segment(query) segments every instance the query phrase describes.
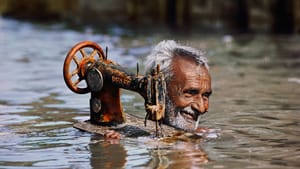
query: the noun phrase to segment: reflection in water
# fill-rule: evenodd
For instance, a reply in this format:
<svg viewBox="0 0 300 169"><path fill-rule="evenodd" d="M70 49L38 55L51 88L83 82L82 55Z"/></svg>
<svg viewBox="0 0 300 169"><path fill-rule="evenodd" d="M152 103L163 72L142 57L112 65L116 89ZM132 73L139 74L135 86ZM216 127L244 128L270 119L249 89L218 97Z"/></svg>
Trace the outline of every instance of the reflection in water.
<svg viewBox="0 0 300 169"><path fill-rule="evenodd" d="M123 145L121 144L113 144L110 142L104 140L100 137L92 136L91 139L91 143L89 144L89 148L91 155L90 159L90 163L93 168L109 169L116 168L121 168L125 166L127 153Z"/></svg>
<svg viewBox="0 0 300 169"><path fill-rule="evenodd" d="M152 157L151 161L147 164L147 167L152 168L162 168L160 169L169 168L199 168L208 162L208 157L206 153L202 150L198 142L180 141L178 141L178 140L173 143L167 147L162 146L161 148L158 144L157 148L149 150Z"/></svg>
<svg viewBox="0 0 300 169"><path fill-rule="evenodd" d="M133 167L160 168L162 169L167 168L194 168L201 167L209 161L207 155L200 146L202 139L192 139L187 137L181 138L155 139L145 137L139 138L126 138L119 142L115 140L106 140L101 136L91 135L91 141L89 144L89 148L91 155L90 160L92 168L135 168Z"/></svg>
<svg viewBox="0 0 300 169"><path fill-rule="evenodd" d="M195 47L205 49L210 60L213 88L214 92L211 98L211 104L209 112L204 116L201 125L215 129L221 129L221 135L196 141L181 139L160 141L147 138L128 138L121 140L119 144L110 144L105 140L92 134L79 131L73 128L72 124L78 120L87 120L89 115L89 95L76 95L68 90L62 78L62 65L67 51L75 44L83 40L90 40L109 47L109 57L123 66L133 69L137 61L141 62L154 44L163 39L170 39L169 35L136 36L132 37L109 34L96 34L65 29L63 24L45 25L38 25L0 18L0 131L0 168L156 168L272 168L279 169L283 168L294 169L299 168L300 126L299 105L300 93L299 87L300 75L300 36L282 37L255 35L222 36L216 35L206 36L190 33L194 36L177 37L172 34L171 39L182 39ZM124 91L122 97L124 111L141 117L145 115L142 98L135 93Z"/></svg>

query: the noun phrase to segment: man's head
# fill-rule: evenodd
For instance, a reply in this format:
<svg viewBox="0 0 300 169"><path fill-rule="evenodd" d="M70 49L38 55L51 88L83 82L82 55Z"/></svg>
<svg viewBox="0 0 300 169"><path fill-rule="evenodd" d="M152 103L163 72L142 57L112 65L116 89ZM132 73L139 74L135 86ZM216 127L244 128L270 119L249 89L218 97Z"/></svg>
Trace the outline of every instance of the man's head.
<svg viewBox="0 0 300 169"><path fill-rule="evenodd" d="M173 41L161 41L153 50L151 54L147 57L146 64L146 74L150 74L151 70L155 68L158 63L160 66L160 70L164 73L166 81L167 87L166 109L164 123L184 130L191 131L195 128L197 119L203 114L208 111L209 103L209 97L212 91L211 88L211 78L208 69L207 59L204 57L204 53L191 47L182 46Z"/></svg>

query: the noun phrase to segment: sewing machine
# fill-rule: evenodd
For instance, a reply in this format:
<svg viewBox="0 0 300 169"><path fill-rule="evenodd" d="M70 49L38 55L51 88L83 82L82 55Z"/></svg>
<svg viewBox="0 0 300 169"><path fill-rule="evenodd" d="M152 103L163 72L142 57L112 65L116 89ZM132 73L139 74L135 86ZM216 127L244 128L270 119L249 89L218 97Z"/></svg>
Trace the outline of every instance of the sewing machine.
<svg viewBox="0 0 300 169"><path fill-rule="evenodd" d="M91 93L90 104L90 122L97 125L104 126L118 125L119 124L125 123L126 119L122 107L120 100L120 89L125 89L139 93L145 99L145 108L146 112L144 125L146 125L147 118L156 122L156 132L164 117L165 109L165 103L166 85L164 76L160 71L159 65L154 69L150 75L145 76L139 75L139 67L137 63L137 72L133 73L126 71L124 68L113 61L108 59L106 47L106 54L99 45L90 41L84 41L75 45L68 53L64 61L63 74L65 82L70 90L78 94L82 94Z"/></svg>

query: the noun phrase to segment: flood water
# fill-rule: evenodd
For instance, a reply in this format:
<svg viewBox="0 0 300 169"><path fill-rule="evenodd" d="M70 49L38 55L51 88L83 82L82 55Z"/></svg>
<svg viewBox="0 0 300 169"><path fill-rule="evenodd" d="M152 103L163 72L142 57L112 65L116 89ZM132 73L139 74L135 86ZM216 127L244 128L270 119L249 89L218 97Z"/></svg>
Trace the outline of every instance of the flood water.
<svg viewBox="0 0 300 169"><path fill-rule="evenodd" d="M134 31L126 30L117 27L105 33L100 33L89 27L78 30L69 29L63 24L40 25L0 18L0 168L143 168L262 168L295 169L300 167L300 36L240 35L203 35L197 32L191 33L187 36L176 36L166 33L159 34L135 35ZM78 121L88 120L89 116L89 94L79 95L71 92L65 85L62 74L62 68L65 57L69 49L75 44L83 40L89 40L94 41L104 47L109 46L109 58L134 71L137 60L142 65L143 60L155 43L167 38L171 38L198 48L204 49L210 61L210 69L213 80L213 92L210 102L210 111L202 118L201 126L219 130L219 136L192 140L183 139L164 141L148 138L124 138L119 143L113 144L99 136L77 130L71 126ZM124 91L121 98L125 112L135 114L142 117L145 115L142 98L135 93Z"/></svg>

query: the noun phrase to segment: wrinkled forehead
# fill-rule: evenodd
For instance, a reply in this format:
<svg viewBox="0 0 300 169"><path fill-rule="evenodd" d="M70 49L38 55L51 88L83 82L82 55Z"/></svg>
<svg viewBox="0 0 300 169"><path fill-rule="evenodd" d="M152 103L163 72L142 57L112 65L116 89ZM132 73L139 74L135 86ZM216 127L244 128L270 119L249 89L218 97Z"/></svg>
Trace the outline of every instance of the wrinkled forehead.
<svg viewBox="0 0 300 169"><path fill-rule="evenodd" d="M204 64L199 64L194 57L176 55L173 59L171 64L173 72L176 74L174 75L183 75L187 76L192 75L196 75L204 79L206 79L210 80L210 75L208 70L205 66Z"/></svg>

